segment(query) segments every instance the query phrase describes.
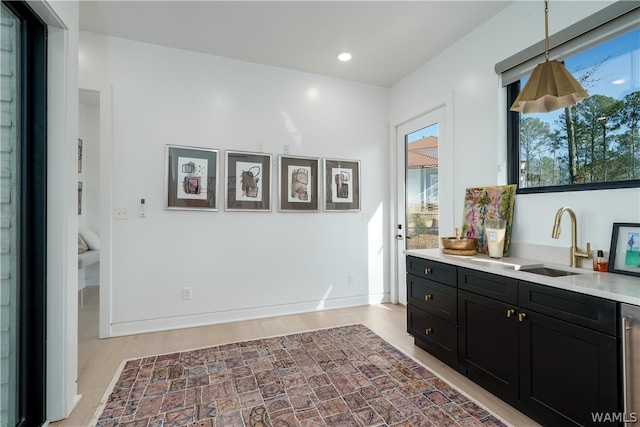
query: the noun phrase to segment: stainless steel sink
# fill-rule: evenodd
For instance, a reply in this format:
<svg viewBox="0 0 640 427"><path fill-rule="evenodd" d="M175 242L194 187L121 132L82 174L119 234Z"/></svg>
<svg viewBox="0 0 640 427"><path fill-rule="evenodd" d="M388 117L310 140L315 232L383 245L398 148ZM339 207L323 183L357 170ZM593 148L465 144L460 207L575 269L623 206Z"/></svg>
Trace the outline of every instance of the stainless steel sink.
<svg viewBox="0 0 640 427"><path fill-rule="evenodd" d="M534 267L532 268L523 268L519 271L527 272L552 277L557 277L574 275L581 274L577 272L557 269L548 267Z"/></svg>

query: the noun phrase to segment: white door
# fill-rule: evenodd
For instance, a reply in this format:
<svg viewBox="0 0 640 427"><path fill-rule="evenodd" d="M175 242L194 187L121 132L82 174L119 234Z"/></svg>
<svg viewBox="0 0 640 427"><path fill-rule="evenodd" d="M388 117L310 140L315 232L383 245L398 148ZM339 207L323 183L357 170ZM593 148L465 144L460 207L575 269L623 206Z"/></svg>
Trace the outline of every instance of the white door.
<svg viewBox="0 0 640 427"><path fill-rule="evenodd" d="M395 271L396 289L395 300L403 304L407 303L406 286L406 270L404 249L434 249L439 247L439 235L443 227L451 227L450 213L453 209L452 198L447 194L443 194L443 188L452 187L452 179L442 166L447 166L450 149L447 145L446 104L397 128L396 141L397 174L396 197L396 219L394 225L394 235L396 242ZM443 207L446 214L443 218Z"/></svg>

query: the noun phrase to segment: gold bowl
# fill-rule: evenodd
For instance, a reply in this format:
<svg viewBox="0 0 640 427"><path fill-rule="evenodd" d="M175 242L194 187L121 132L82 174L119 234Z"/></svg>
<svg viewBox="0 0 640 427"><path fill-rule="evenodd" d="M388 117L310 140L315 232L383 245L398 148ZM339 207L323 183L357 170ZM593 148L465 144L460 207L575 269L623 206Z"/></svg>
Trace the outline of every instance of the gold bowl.
<svg viewBox="0 0 640 427"><path fill-rule="evenodd" d="M466 249L476 249L478 241L476 238L456 237L442 237L441 239L443 247L447 249L457 249L461 250Z"/></svg>

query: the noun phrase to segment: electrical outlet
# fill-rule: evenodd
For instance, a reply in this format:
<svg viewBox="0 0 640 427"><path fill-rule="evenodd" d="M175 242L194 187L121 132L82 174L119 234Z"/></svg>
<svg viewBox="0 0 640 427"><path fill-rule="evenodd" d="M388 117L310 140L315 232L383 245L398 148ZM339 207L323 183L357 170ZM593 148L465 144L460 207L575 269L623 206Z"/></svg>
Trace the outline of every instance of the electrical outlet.
<svg viewBox="0 0 640 427"><path fill-rule="evenodd" d="M190 287L184 287L182 291L182 299L185 300L191 300L192 298L192 288Z"/></svg>
<svg viewBox="0 0 640 427"><path fill-rule="evenodd" d="M125 207L119 207L115 208L115 219L118 220L124 220L129 219L129 209Z"/></svg>
<svg viewBox="0 0 640 427"><path fill-rule="evenodd" d="M371 219L369 214L367 213L362 213L362 220L364 223L368 223L370 220Z"/></svg>
<svg viewBox="0 0 640 427"><path fill-rule="evenodd" d="M355 283L355 276L351 274L349 275L348 276L348 285L354 285Z"/></svg>

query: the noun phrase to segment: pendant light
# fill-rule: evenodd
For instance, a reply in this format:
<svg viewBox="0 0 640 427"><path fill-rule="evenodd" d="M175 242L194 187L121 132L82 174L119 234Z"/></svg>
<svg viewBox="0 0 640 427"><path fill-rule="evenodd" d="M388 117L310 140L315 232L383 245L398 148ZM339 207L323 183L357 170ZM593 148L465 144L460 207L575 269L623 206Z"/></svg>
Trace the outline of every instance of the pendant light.
<svg viewBox="0 0 640 427"><path fill-rule="evenodd" d="M555 60L549 61L548 16L548 0L545 0L545 62L538 64L532 73L529 79L509 110L520 112L524 114L549 112L574 105L581 100L589 97L589 95L569 72L561 62Z"/></svg>

